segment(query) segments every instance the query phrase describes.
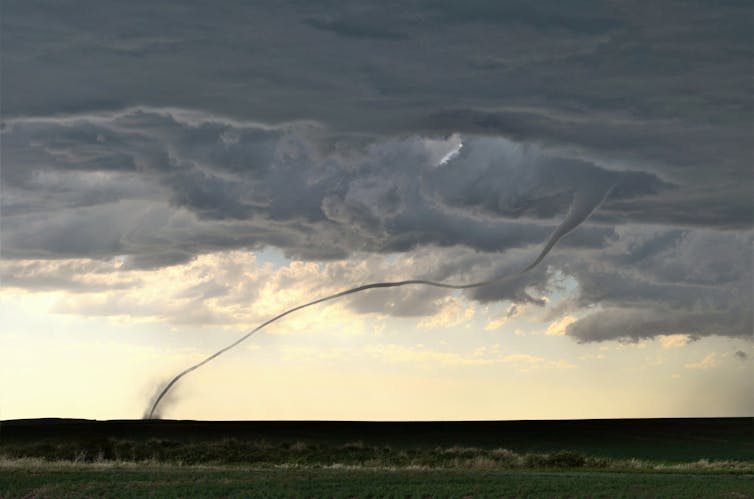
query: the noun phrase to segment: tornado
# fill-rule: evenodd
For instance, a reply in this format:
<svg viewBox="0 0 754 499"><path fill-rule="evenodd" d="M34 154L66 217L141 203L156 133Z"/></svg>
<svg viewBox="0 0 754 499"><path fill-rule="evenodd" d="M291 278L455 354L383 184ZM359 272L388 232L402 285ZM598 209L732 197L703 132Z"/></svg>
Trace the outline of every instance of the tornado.
<svg viewBox="0 0 754 499"><path fill-rule="evenodd" d="M614 184L606 187L602 186L591 189L584 189L576 192L569 208L569 210L565 217L558 227L552 232L545 245L535 260L528 266L516 275L520 275L529 271L536 267L545 258L560 239L584 222L604 201L614 187Z"/></svg>
<svg viewBox="0 0 754 499"><path fill-rule="evenodd" d="M609 194L613 186L591 186L591 189L583 188L575 193L568 211L565 217L552 233L534 261L522 270L508 275L495 277L488 280L465 284L456 284L417 279L399 281L370 283L355 287L302 304L284 311L262 323L233 342L210 355L203 360L185 369L174 376L151 402L151 406L144 419L154 419L157 410L160 403L177 382L190 373L202 367L226 352L234 348L265 327L283 318L300 310L367 290L419 285L456 290L461 290L482 287L507 281L519 277L537 267L559 241L564 236L584 222L599 206Z"/></svg>

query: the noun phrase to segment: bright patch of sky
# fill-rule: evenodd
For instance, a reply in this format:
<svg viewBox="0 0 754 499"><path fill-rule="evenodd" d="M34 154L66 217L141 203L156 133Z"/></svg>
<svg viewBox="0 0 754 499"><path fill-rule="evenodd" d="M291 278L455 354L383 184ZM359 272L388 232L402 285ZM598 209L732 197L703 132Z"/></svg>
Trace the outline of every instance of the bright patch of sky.
<svg viewBox="0 0 754 499"><path fill-rule="evenodd" d="M715 337L694 341L675 336L633 343L595 343L582 346L566 336L547 335L547 330L560 319L547 314L573 295L577 286L571 278L558 273L545 307L526 306L506 322L494 328L485 327L511 308L511 304L480 305L466 300L460 292L446 293L448 307L437 311L434 323L423 317L396 318L377 314L360 316L337 304L320 306L301 321L293 320L254 336L246 344L183 380L166 410L163 417L215 419L519 419L601 417L667 417L693 414L714 416L746 414L752 384L751 365L732 353L751 350L745 340ZM98 317L59 309L60 302L82 297L61 292L16 294L5 290L0 297L0 311L4 325L0 343L3 384L0 419L48 416L106 418L140 417L152 389L169 376L236 338L253 324L195 326L162 320L136 320L120 315ZM274 256L255 260L263 267L272 257L282 264L277 273L296 266ZM143 286L139 293L153 296L155 291ZM718 382L725 390L705 389Z"/></svg>

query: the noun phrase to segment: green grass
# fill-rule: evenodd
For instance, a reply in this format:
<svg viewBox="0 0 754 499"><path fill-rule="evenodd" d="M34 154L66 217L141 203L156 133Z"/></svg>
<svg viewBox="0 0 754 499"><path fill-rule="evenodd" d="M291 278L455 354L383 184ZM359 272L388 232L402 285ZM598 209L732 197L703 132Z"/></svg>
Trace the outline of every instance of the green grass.
<svg viewBox="0 0 754 499"><path fill-rule="evenodd" d="M523 497L754 497L754 479L751 474L726 474L703 472L605 472L456 469L371 469L342 467L330 468L291 467L263 468L228 466L188 466L103 463L85 464L8 461L0 464L0 497L60 497L64 496L161 497L381 497L385 496L416 497L510 496Z"/></svg>
<svg viewBox="0 0 754 499"><path fill-rule="evenodd" d="M217 441L192 441L184 442L164 439L130 440L110 438L91 438L91 439L10 443L0 444L0 458L11 460L34 458L50 462L96 463L101 462L159 463L179 465L211 464L216 465L286 466L311 467L344 466L369 468L512 469L541 470L561 469L622 470L634 471L645 470L675 469L716 471L722 473L754 473L754 461L723 460L711 461L704 459L689 462L640 460L591 456L567 450L544 453L519 453L503 448L488 449L475 447L395 447L388 445L369 446L360 441L348 442L343 445L306 442L305 441L272 443L265 441L249 441L227 438Z"/></svg>
<svg viewBox="0 0 754 499"><path fill-rule="evenodd" d="M661 420L557 422L382 423L294 422L100 422L56 420L5 422L0 429L0 497L114 496L119 497L257 497L736 497L754 497L754 453L752 447L753 419L711 419L707 420Z"/></svg>

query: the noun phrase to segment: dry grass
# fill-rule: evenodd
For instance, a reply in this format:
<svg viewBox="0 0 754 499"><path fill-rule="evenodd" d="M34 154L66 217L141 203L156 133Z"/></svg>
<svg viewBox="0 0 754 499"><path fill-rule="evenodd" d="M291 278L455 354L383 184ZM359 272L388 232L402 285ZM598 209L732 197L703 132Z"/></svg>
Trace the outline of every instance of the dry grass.
<svg viewBox="0 0 754 499"><path fill-rule="evenodd" d="M518 454L507 449L488 450L462 447L452 447L433 451L446 458L434 462L426 455L411 459L404 453L400 464L377 456L353 462L312 463L306 462L262 463L222 463L190 464L149 459L135 461L99 459L93 460L49 460L39 457L0 457L0 470L27 469L87 469L91 470L161 468L174 468L203 470L241 469L258 468L293 469L378 470L386 471L459 469L480 470L561 468L566 469L580 468L607 471L612 470L644 472L693 472L754 473L754 461L718 461L703 459L692 462L665 464L635 459L626 460L582 457L583 465L568 466L558 462L558 454ZM304 452L311 447L302 442L290 446Z"/></svg>

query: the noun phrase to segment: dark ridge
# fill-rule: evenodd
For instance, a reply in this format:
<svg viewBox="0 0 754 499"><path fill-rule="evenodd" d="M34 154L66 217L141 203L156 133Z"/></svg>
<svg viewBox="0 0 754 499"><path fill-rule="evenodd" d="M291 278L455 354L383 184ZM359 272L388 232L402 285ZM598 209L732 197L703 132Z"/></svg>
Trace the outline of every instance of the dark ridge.
<svg viewBox="0 0 754 499"><path fill-rule="evenodd" d="M406 449L422 449L457 446L487 449L505 448L518 452L546 452L569 450L595 456L686 461L704 459L754 460L754 418L684 418L680 419L624 419L602 420L409 422L301 421L220 421L122 420L98 421L78 419L33 419L4 421L0 423L0 452L16 446L44 443L62 444L96 440L123 440L134 441L157 440L172 442L177 445L234 440L238 442L267 442L273 445L289 445L296 442L332 447L358 442L368 446L389 446Z"/></svg>

